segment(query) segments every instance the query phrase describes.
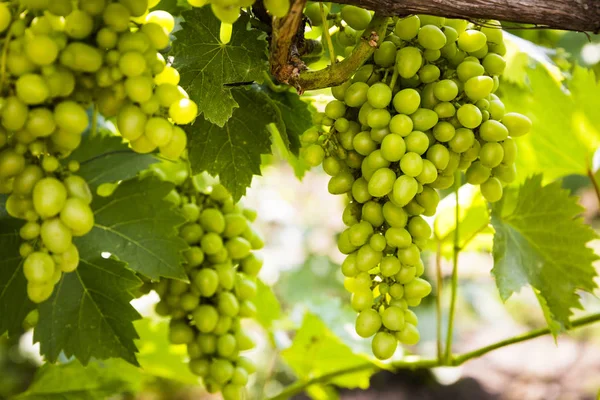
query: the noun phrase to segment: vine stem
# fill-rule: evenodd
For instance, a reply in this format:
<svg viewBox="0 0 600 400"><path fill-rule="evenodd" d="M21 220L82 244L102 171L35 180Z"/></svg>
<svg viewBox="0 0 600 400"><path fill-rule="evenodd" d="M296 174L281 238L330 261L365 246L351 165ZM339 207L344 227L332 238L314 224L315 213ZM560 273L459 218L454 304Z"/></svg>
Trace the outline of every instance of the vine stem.
<svg viewBox="0 0 600 400"><path fill-rule="evenodd" d="M336 59L335 52L333 44L329 30L329 22L328 22L323 3L321 2L319 3L320 9L321 18L322 20L323 32L327 45L330 58L331 65L334 65L336 63Z"/></svg>
<svg viewBox="0 0 600 400"><path fill-rule="evenodd" d="M441 361L443 354L442 341L443 343L442 334L442 303L441 299L442 293L442 277L441 264L442 260L441 251L441 241L438 240L437 250L436 257L436 290L436 338L437 358Z"/></svg>
<svg viewBox="0 0 600 400"><path fill-rule="evenodd" d="M459 191L462 181L461 171L457 171L455 174L454 188L456 205L455 208L455 218L456 224L454 233L453 254L453 263L451 287L451 300L448 321L448 326L446 339L445 358L446 363L450 363L452 356L452 347L454 323L458 286L458 258L460 250L459 235L459 215L460 211L459 196Z"/></svg>
<svg viewBox="0 0 600 400"><path fill-rule="evenodd" d="M9 47L13 34L13 30L9 29L8 33L5 39L4 45L2 50L2 54L0 62L0 90L4 87L6 76L6 66Z"/></svg>
<svg viewBox="0 0 600 400"><path fill-rule="evenodd" d="M395 370L404 369L411 369L430 368L444 366L459 366L470 360L481 356L500 348L549 334L551 332L549 328L541 328L507 339L498 342L464 354L452 357L448 360L440 359L422 359L418 357L408 357L404 360L397 361L390 364L390 367ZM279 394L267 400L286 400L295 395L301 393L309 387L315 384L324 383L328 382L337 377L349 374L372 370L377 373L381 368L369 362L346 368L304 381L299 381L287 387ZM596 313L582 318L572 320L568 330L571 330L600 321L600 313Z"/></svg>

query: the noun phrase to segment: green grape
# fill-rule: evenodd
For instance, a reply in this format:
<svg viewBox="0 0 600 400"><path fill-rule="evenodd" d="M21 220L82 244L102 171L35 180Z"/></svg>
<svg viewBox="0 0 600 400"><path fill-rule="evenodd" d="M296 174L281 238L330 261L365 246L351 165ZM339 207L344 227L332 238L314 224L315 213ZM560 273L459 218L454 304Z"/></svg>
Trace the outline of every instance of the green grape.
<svg viewBox="0 0 600 400"><path fill-rule="evenodd" d="M475 30L466 30L460 34L457 42L460 49L466 52L470 53L475 52L481 49L485 46L487 42L487 38L485 34L479 31Z"/></svg>
<svg viewBox="0 0 600 400"><path fill-rule="evenodd" d="M198 114L198 107L196 103L186 98L184 98L172 104L169 108L169 115L173 122L180 125L190 124L196 117Z"/></svg>
<svg viewBox="0 0 600 400"><path fill-rule="evenodd" d="M4 149L0 154L0 178L10 178L19 175L25 168L26 163L23 155L19 154L11 149Z"/></svg>
<svg viewBox="0 0 600 400"><path fill-rule="evenodd" d="M376 49L373 56L375 63L383 67L390 67L394 65L396 57L396 53L397 49L395 44L390 41L383 41L377 50Z"/></svg>
<svg viewBox="0 0 600 400"><path fill-rule="evenodd" d="M394 96L393 103L394 107L398 113L408 115L412 114L418 110L421 100L419 93L413 89L404 89L399 92Z"/></svg>
<svg viewBox="0 0 600 400"><path fill-rule="evenodd" d="M475 185L480 185L486 181L490 177L491 171L490 169L479 162L475 162L466 170L466 179L468 183Z"/></svg>
<svg viewBox="0 0 600 400"><path fill-rule="evenodd" d="M406 229L398 227L390 227L385 234L386 241L389 246L396 248L404 248L409 246L412 242L412 238L410 234Z"/></svg>
<svg viewBox="0 0 600 400"><path fill-rule="evenodd" d="M412 114L410 116L413 122L414 130L421 131L426 131L432 128L437 124L439 119L437 114L432 110L424 108L419 108Z"/></svg>
<svg viewBox="0 0 600 400"><path fill-rule="evenodd" d="M231 317L235 317L239 312L239 303L236 297L232 293L228 292L223 292L218 295L218 308L219 312L223 314Z"/></svg>
<svg viewBox="0 0 600 400"><path fill-rule="evenodd" d="M288 12L290 8L289 0L265 0L265 6L269 13L276 17L281 18L285 16Z"/></svg>
<svg viewBox="0 0 600 400"><path fill-rule="evenodd" d="M46 220L42 223L40 235L45 246L52 252L58 254L66 252L72 244L72 232L67 226L63 224L59 218L54 218Z"/></svg>
<svg viewBox="0 0 600 400"><path fill-rule="evenodd" d="M396 337L390 333L384 332L378 332L374 337L372 341L372 350L374 355L379 359L384 360L389 359L393 355L396 350L398 341Z"/></svg>
<svg viewBox="0 0 600 400"><path fill-rule="evenodd" d="M55 285L51 282L46 282L42 284L38 284L28 283L27 286L27 293L28 297L32 302L37 303L41 303L49 299L52 294Z"/></svg>
<svg viewBox="0 0 600 400"><path fill-rule="evenodd" d="M504 155L504 150L502 145L498 143L492 142L488 142L483 145L480 150L479 155L480 160L481 164L489 168L494 168L499 165L503 161Z"/></svg>
<svg viewBox="0 0 600 400"><path fill-rule="evenodd" d="M64 185L58 180L54 178L45 178L38 181L33 188L33 205L37 213L43 218L49 218L55 216L64 208L67 198L67 191Z"/></svg>
<svg viewBox="0 0 600 400"><path fill-rule="evenodd" d="M10 25L12 18L12 16L7 4L5 3L1 3L0 6L0 32L3 32L7 30Z"/></svg>
<svg viewBox="0 0 600 400"><path fill-rule="evenodd" d="M421 28L418 33L418 41L420 45L426 49L431 50L439 50L446 45L446 37L442 31L438 27L434 25L426 25Z"/></svg>
<svg viewBox="0 0 600 400"><path fill-rule="evenodd" d="M523 136L531 131L532 124L531 120L527 117L521 114L515 113L508 113L503 116L502 120L502 124L506 127L510 136L515 137Z"/></svg>
<svg viewBox="0 0 600 400"><path fill-rule="evenodd" d="M117 118L117 126L122 137L128 140L134 141L139 138L144 134L147 121L148 120L146 114L138 107L134 105L127 105L119 111Z"/></svg>
<svg viewBox="0 0 600 400"><path fill-rule="evenodd" d="M499 179L495 177L491 177L480 185L480 189L481 187L481 192L485 199L491 203L499 201L502 197L503 191L502 184Z"/></svg>
<svg viewBox="0 0 600 400"><path fill-rule="evenodd" d="M419 155L425 153L429 146L430 141L428 136L424 133L420 131L415 130L408 135L404 139L406 146L407 152L413 152Z"/></svg>
<svg viewBox="0 0 600 400"><path fill-rule="evenodd" d="M364 203L370 200L372 196L368 190L368 183L365 178L360 178L355 180L352 186L352 195L355 200L359 203Z"/></svg>
<svg viewBox="0 0 600 400"><path fill-rule="evenodd" d="M420 340L420 336L416 326L410 323L406 323L404 329L401 331L396 333L396 337L398 341L404 344L411 345L417 344Z"/></svg>
<svg viewBox="0 0 600 400"><path fill-rule="evenodd" d="M341 17L349 26L358 31L364 30L369 24L371 20L371 14L367 10L354 6L348 5L342 7L341 12Z"/></svg>
<svg viewBox="0 0 600 400"><path fill-rule="evenodd" d="M440 69L436 66L432 64L426 64L419 70L418 74L421 82L426 83L430 83L434 82L438 80L441 74Z"/></svg>
<svg viewBox="0 0 600 400"><path fill-rule="evenodd" d="M457 113L457 117L460 123L465 127L470 129L474 129L478 127L482 123L483 117L481 111L475 105L469 104L464 104L458 109Z"/></svg>
<svg viewBox="0 0 600 400"><path fill-rule="evenodd" d="M368 114L367 120L368 124L371 128L376 129L384 128L388 126L391 120L391 115L387 110L383 109L374 109Z"/></svg>
<svg viewBox="0 0 600 400"><path fill-rule="evenodd" d="M418 184L416 180L412 177L406 175L402 175L396 179L393 187L392 198L396 205L402 207L409 203L413 199L416 194L418 190Z"/></svg>
<svg viewBox="0 0 600 400"><path fill-rule="evenodd" d="M80 135L88 128L89 122L88 114L84 108L78 104L72 101L63 101L56 106L54 110L54 118L58 127L69 134Z"/></svg>
<svg viewBox="0 0 600 400"><path fill-rule="evenodd" d="M15 85L17 97L26 104L33 105L40 104L46 101L50 95L50 90L43 77L36 74L25 74L20 76Z"/></svg>
<svg viewBox="0 0 600 400"><path fill-rule="evenodd" d="M368 309L361 312L358 316L356 320L356 331L361 337L366 338L373 336L380 328L382 324L381 316L373 309Z"/></svg>
<svg viewBox="0 0 600 400"><path fill-rule="evenodd" d="M465 83L464 87L464 91L467 96L473 101L477 101L485 98L489 96L492 92L494 85L493 79L487 76L478 76L471 78Z"/></svg>
<svg viewBox="0 0 600 400"><path fill-rule="evenodd" d="M216 326L218 321L219 315L215 307L208 305L201 305L193 311L192 316L198 330L202 333L209 333L213 331Z"/></svg>
<svg viewBox="0 0 600 400"><path fill-rule="evenodd" d="M353 309L358 312L368 309L372 306L374 297L371 290L365 289L366 290L361 290L353 293L351 299L351 304Z"/></svg>
<svg viewBox="0 0 600 400"><path fill-rule="evenodd" d="M170 343L175 344L183 344L190 343L194 338L194 333L191 327L182 321L177 321L179 322L171 323L169 330L169 339Z"/></svg>
<svg viewBox="0 0 600 400"><path fill-rule="evenodd" d="M407 79L411 78L416 75L418 71L421 67L423 61L423 57L421 51L414 47L409 47L402 48L398 51L396 61L396 67L400 76L403 78Z"/></svg>
<svg viewBox="0 0 600 400"><path fill-rule="evenodd" d="M392 99L392 90L386 84L382 83L376 83L368 89L367 94L367 99L370 105L375 108L383 108L387 107L390 103Z"/></svg>
<svg viewBox="0 0 600 400"><path fill-rule="evenodd" d="M28 109L27 105L16 96L11 96L6 99L3 106L2 111L2 125L7 129L13 131L17 131L21 129L25 124L27 120L28 116Z"/></svg>
<svg viewBox="0 0 600 400"><path fill-rule="evenodd" d="M428 15L419 14L418 16L419 16L421 22L421 26L432 25L436 25L434 26L442 27L445 23L446 19L447 18Z"/></svg>
<svg viewBox="0 0 600 400"><path fill-rule="evenodd" d="M240 237L236 237L227 241L225 245L230 257L233 259L242 259L249 255L251 251L251 244L245 239Z"/></svg>
<svg viewBox="0 0 600 400"><path fill-rule="evenodd" d="M169 143L173 136L173 125L167 120L163 118L159 117L153 117L147 120L145 127L144 135L156 146L163 146Z"/></svg>
<svg viewBox="0 0 600 400"><path fill-rule="evenodd" d="M465 61L459 64L456 71L459 79L461 82L465 82L474 77L481 76L485 73L485 69L479 62L469 61Z"/></svg>
<svg viewBox="0 0 600 400"><path fill-rule="evenodd" d="M360 107L367 102L367 94L369 89L369 85L363 82L353 82L347 89L344 96L344 101L348 107Z"/></svg>
<svg viewBox="0 0 600 400"><path fill-rule="evenodd" d="M57 58L59 53L59 48L55 41L51 38L45 35L37 35L27 41L24 47L25 53L32 62L38 65L45 66L53 64Z"/></svg>
<svg viewBox="0 0 600 400"><path fill-rule="evenodd" d="M71 229L74 236L83 236L91 231L94 225L94 215L89 205L84 200L77 198L71 198L67 199L63 208L60 213L60 219L64 225Z"/></svg>
<svg viewBox="0 0 600 400"><path fill-rule="evenodd" d="M423 161L419 154L412 152L407 152L400 161L400 167L403 173L407 176L412 177L416 177L422 172L423 168Z"/></svg>
<svg viewBox="0 0 600 400"><path fill-rule="evenodd" d="M23 271L28 282L35 284L42 284L50 281L54 273L55 264L51 256L46 253L40 252L34 252L29 254L25 260L23 266Z"/></svg>
<svg viewBox="0 0 600 400"><path fill-rule="evenodd" d="M395 134L391 134L386 136L383 140L381 144L381 154L384 159L391 162L396 162L400 160L404 155L407 149L406 144L402 136Z"/></svg>
<svg viewBox="0 0 600 400"><path fill-rule="evenodd" d="M394 32L396 36L403 40L408 41L416 37L419 31L420 26L421 26L419 17L415 15L399 19L395 26Z"/></svg>
<svg viewBox="0 0 600 400"><path fill-rule="evenodd" d="M486 141L495 142L506 140L509 134L509 130L504 124L494 120L489 120L482 123L479 132L482 139Z"/></svg>

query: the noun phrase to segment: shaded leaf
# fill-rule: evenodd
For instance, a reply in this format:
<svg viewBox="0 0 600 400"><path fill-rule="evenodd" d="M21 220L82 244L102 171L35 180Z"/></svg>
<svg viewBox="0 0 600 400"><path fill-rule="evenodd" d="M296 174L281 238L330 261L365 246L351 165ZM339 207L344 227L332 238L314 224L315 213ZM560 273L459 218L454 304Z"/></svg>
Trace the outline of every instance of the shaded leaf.
<svg viewBox="0 0 600 400"><path fill-rule="evenodd" d="M293 370L300 380L318 377L329 373L354 367L365 366L361 371L338 376L332 379L331 383L341 387L366 389L369 385L369 380L374 370L368 366L369 362L366 358L354 354L350 348L339 340L325 325L317 316L307 313L301 327L296 334L291 346L281 352L282 357Z"/></svg>
<svg viewBox="0 0 600 400"><path fill-rule="evenodd" d="M182 251L187 247L184 241L178 236L177 229L184 222L184 218L163 198L174 188L173 184L153 178L141 179L134 179L121 183L110 197L95 197L92 206L95 216L95 225L92 231L80 239L79 243L89 247L91 253L99 255L103 252L108 252L128 263L130 268L154 280L164 277L186 280L187 276L182 265Z"/></svg>
<svg viewBox="0 0 600 400"><path fill-rule="evenodd" d="M85 136L81 146L73 152L69 159L80 162L80 169L77 174L85 178L88 184L91 188L95 188L104 183L110 183L129 179L134 177L139 173L158 161L155 157L149 154L140 154L133 151L124 143L120 137L104 134L106 135Z"/></svg>
<svg viewBox="0 0 600 400"><path fill-rule="evenodd" d="M262 32L247 28L248 16L243 16L234 24L230 42L226 46L219 41L220 22L214 15L209 6L193 9L182 14L185 20L182 24L183 29L175 34L177 39L174 43L173 54L175 58L174 64L181 76L180 84L198 105L200 113L209 121L222 127L232 115L235 108L242 106L237 98L233 96L231 87L224 85L246 82L261 81L266 70L266 57L267 43ZM261 129L261 126L250 126L254 129Z"/></svg>
<svg viewBox="0 0 600 400"><path fill-rule="evenodd" d="M270 287L259 279L257 281L257 293L252 302L256 305L257 311L256 320L266 329L270 329L274 321L275 321L281 317L281 305Z"/></svg>
<svg viewBox="0 0 600 400"><path fill-rule="evenodd" d="M570 197L568 191L561 188L560 181L542 187L542 176L538 175L527 180L518 190L515 204L511 206L502 201L492 208L492 223L496 231L493 251L495 264L492 270L502 299L506 300L514 293L529 285L535 290L552 331L556 335L559 331L554 321L558 323L561 329L568 328L573 308L581 308L580 298L577 294L577 290L592 292L596 287L594 280L597 274L592 264L599 257L586 245L597 236L590 227L584 224L579 215L583 210L574 197Z"/></svg>
<svg viewBox="0 0 600 400"><path fill-rule="evenodd" d="M198 383L198 377L190 372L187 361L188 358L186 345L174 345L169 342L168 337L169 325L167 321L154 321L147 318L136 321L134 324L139 335L139 339L135 341L139 349L138 360L145 373L157 377L173 380L187 384L193 385Z"/></svg>
<svg viewBox="0 0 600 400"><path fill-rule="evenodd" d="M190 139L189 148L189 159L194 174L206 171L212 175L219 176L221 183L232 193L234 200L238 200L245 194L246 188L250 186L253 175L260 175L261 154L269 154L271 150L270 132L266 129L269 123L277 123L280 119L278 111L272 104L264 93L253 90L238 89L232 92L234 98L242 106L233 112L233 116L221 127L212 124L204 120L197 120L195 124L186 128Z"/></svg>
<svg viewBox="0 0 600 400"><path fill-rule="evenodd" d="M86 366L92 357L97 359L122 358L132 364L138 365L135 354L137 350L133 340L138 337L132 322L141 317L129 303L134 297L132 293L142 283L133 271L129 270L124 263L114 259L102 258L97 250L81 238L74 242L78 246L81 260L78 268L72 273L63 274L61 281L57 284L51 297L39 306L40 312L39 321L34 331L34 340L40 343L40 351L50 362L55 362L62 351L69 357L74 356Z"/></svg>
<svg viewBox="0 0 600 400"><path fill-rule="evenodd" d="M46 364L37 371L33 381L27 391L14 398L20 400L92 400L108 398L112 395L128 391L135 392L141 390L142 376L142 371L120 360L99 361L91 363L85 367L75 359L67 364Z"/></svg>
<svg viewBox="0 0 600 400"><path fill-rule="evenodd" d="M9 336L18 335L22 332L22 323L29 312L36 307L27 297L27 282L23 273L22 268L23 260L19 253L19 248L21 243L21 239L19 235L19 229L24 223L8 216L3 208L5 203L6 196L0 196L0 317L0 336L7 332Z"/></svg>

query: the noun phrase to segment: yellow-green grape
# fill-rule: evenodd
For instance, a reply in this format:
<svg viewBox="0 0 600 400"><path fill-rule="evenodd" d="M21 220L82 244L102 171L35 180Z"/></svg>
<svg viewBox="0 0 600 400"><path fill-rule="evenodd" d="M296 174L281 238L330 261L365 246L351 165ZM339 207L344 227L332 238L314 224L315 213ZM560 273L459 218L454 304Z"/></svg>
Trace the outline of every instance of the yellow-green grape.
<svg viewBox="0 0 600 400"><path fill-rule="evenodd" d="M265 7L269 12L272 15L279 18L284 17L288 12L290 8L290 4L289 0L264 0Z"/></svg>

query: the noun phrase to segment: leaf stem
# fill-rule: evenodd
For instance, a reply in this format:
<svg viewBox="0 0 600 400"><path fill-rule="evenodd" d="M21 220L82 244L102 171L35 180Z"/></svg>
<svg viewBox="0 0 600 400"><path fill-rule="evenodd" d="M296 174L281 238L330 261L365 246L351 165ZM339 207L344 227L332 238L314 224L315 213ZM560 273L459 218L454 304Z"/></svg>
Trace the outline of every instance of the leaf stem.
<svg viewBox="0 0 600 400"><path fill-rule="evenodd" d="M477 358L494 350L511 345L549 334L551 332L549 328L541 328L483 347L477 350L453 357L448 361L441 359L422 359L418 357L408 357L404 360L395 361L389 365L395 370L405 369L409 369L430 368L442 366L459 366L472 359ZM285 400L304 391L309 387L315 384L326 383L337 377L349 374L370 370L378 372L381 368L371 363L367 362L366 363L353 366L329 373L318 377L303 381L298 381L289 386L277 395L267 400ZM571 330L600 321L600 313L596 313L582 318L572 320L568 330Z"/></svg>
<svg viewBox="0 0 600 400"><path fill-rule="evenodd" d="M456 225L454 233L453 254L453 265L451 287L451 299L446 340L445 356L444 358L446 363L450 363L452 356L452 346L453 336L454 320L456 305L458 286L458 258L460 250L459 219L460 208L459 199L459 192L462 182L461 172L457 171L455 174L454 188L456 205L455 206L455 217Z"/></svg>
<svg viewBox="0 0 600 400"><path fill-rule="evenodd" d="M454 357L452 364L458 366L473 358L477 358L494 350L542 336L552 333L549 327L538 329L507 339L498 342L464 354ZM570 330L600 321L600 313L596 313L588 316L577 319L571 321L571 326L567 329Z"/></svg>
<svg viewBox="0 0 600 400"><path fill-rule="evenodd" d="M443 355L442 334L442 303L441 299L442 295L442 285L443 283L441 267L442 260L441 249L441 241L438 241L437 247L436 258L436 332L437 357L440 361Z"/></svg>
<svg viewBox="0 0 600 400"><path fill-rule="evenodd" d="M290 86L283 84L275 84L271 78L271 77L267 71L263 71L264 80L271 91L278 93L282 93L286 92L290 90Z"/></svg>
<svg viewBox="0 0 600 400"><path fill-rule="evenodd" d="M320 9L321 18L322 20L323 32L327 45L330 58L331 65L334 65L336 63L336 59L335 52L333 44L329 30L329 22L328 22L323 3L321 2L319 3Z"/></svg>
<svg viewBox="0 0 600 400"><path fill-rule="evenodd" d="M600 188L597 181L591 168L588 167L587 174L594 188L597 198L600 204Z"/></svg>
<svg viewBox="0 0 600 400"><path fill-rule="evenodd" d="M394 64L392 79L391 77L391 80L389 86L392 90L393 91L397 81L399 74L398 70Z"/></svg>

